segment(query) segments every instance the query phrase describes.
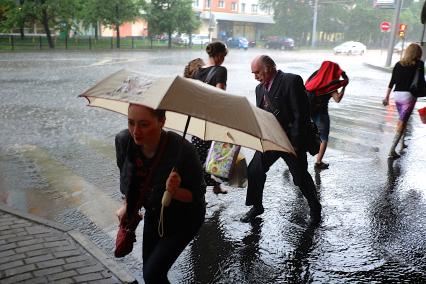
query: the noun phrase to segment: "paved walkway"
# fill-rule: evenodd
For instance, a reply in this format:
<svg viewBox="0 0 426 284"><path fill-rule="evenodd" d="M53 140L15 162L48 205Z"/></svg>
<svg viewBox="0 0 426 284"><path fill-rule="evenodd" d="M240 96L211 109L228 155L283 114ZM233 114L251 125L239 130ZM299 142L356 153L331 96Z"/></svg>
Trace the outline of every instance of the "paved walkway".
<svg viewBox="0 0 426 284"><path fill-rule="evenodd" d="M107 256L84 236L80 233L63 225L15 210L4 205L0 205L0 284L17 283L129 283L134 281L133 277L125 268L118 265L112 258Z"/></svg>

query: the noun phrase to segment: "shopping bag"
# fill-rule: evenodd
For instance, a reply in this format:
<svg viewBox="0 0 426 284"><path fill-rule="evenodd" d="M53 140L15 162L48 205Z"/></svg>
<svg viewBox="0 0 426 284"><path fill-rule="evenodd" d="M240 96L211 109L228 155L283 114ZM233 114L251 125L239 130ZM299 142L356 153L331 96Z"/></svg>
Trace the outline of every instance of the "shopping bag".
<svg viewBox="0 0 426 284"><path fill-rule="evenodd" d="M234 187L245 188L247 185L247 164L245 156L241 153L239 153L230 174L229 179L227 184L230 186Z"/></svg>
<svg viewBox="0 0 426 284"><path fill-rule="evenodd" d="M208 155L206 160L205 167L206 172L215 176L228 179L232 170L232 169L241 147L239 145L235 145L228 143L213 141L211 144Z"/></svg>
<svg viewBox="0 0 426 284"><path fill-rule="evenodd" d="M423 124L426 124L426 107L423 108L419 109L418 108L419 115L421 120Z"/></svg>

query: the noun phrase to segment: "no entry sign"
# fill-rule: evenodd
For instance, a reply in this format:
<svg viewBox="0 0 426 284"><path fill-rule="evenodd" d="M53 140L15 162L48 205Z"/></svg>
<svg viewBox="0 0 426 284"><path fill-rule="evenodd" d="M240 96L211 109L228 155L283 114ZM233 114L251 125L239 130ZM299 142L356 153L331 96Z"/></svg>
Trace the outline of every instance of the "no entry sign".
<svg viewBox="0 0 426 284"><path fill-rule="evenodd" d="M380 28L382 32L384 32L389 31L389 30L391 26L390 22L385 21L380 23Z"/></svg>

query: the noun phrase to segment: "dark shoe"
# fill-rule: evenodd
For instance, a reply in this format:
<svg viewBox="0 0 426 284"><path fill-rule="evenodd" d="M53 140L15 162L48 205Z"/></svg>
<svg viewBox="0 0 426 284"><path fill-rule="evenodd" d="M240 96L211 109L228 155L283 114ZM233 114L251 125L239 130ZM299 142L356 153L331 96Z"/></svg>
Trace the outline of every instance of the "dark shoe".
<svg viewBox="0 0 426 284"><path fill-rule="evenodd" d="M394 151L392 152L390 152L388 156L389 159L396 159L400 157L400 155Z"/></svg>
<svg viewBox="0 0 426 284"><path fill-rule="evenodd" d="M329 168L329 164L327 163L321 162L319 163L315 163L315 164L314 168L318 170L327 169Z"/></svg>
<svg viewBox="0 0 426 284"><path fill-rule="evenodd" d="M247 223L252 221L256 218L255 217L263 213L264 211L264 207L262 206L254 206L242 217L241 217L240 221L244 223Z"/></svg>
<svg viewBox="0 0 426 284"><path fill-rule="evenodd" d="M311 208L310 213L310 224L315 225L320 223L322 219L321 213L321 209L317 210L312 210Z"/></svg>
<svg viewBox="0 0 426 284"><path fill-rule="evenodd" d="M229 193L227 191L222 189L220 185L217 185L213 186L213 191L216 195L221 194L225 194Z"/></svg>

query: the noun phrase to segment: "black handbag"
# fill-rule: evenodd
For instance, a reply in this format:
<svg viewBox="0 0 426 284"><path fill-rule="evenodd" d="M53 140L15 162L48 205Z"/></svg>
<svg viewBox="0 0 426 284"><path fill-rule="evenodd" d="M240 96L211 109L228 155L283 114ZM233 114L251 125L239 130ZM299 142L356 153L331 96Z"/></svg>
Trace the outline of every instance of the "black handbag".
<svg viewBox="0 0 426 284"><path fill-rule="evenodd" d="M418 66L417 66L413 80L410 86L410 93L414 96L418 98L419 97L426 97L426 83L424 78L421 78L420 71L422 67Z"/></svg>
<svg viewBox="0 0 426 284"><path fill-rule="evenodd" d="M308 152L313 156L314 156L319 153L321 141L319 132L318 128L314 122L310 120L307 125L307 129L306 146Z"/></svg>

